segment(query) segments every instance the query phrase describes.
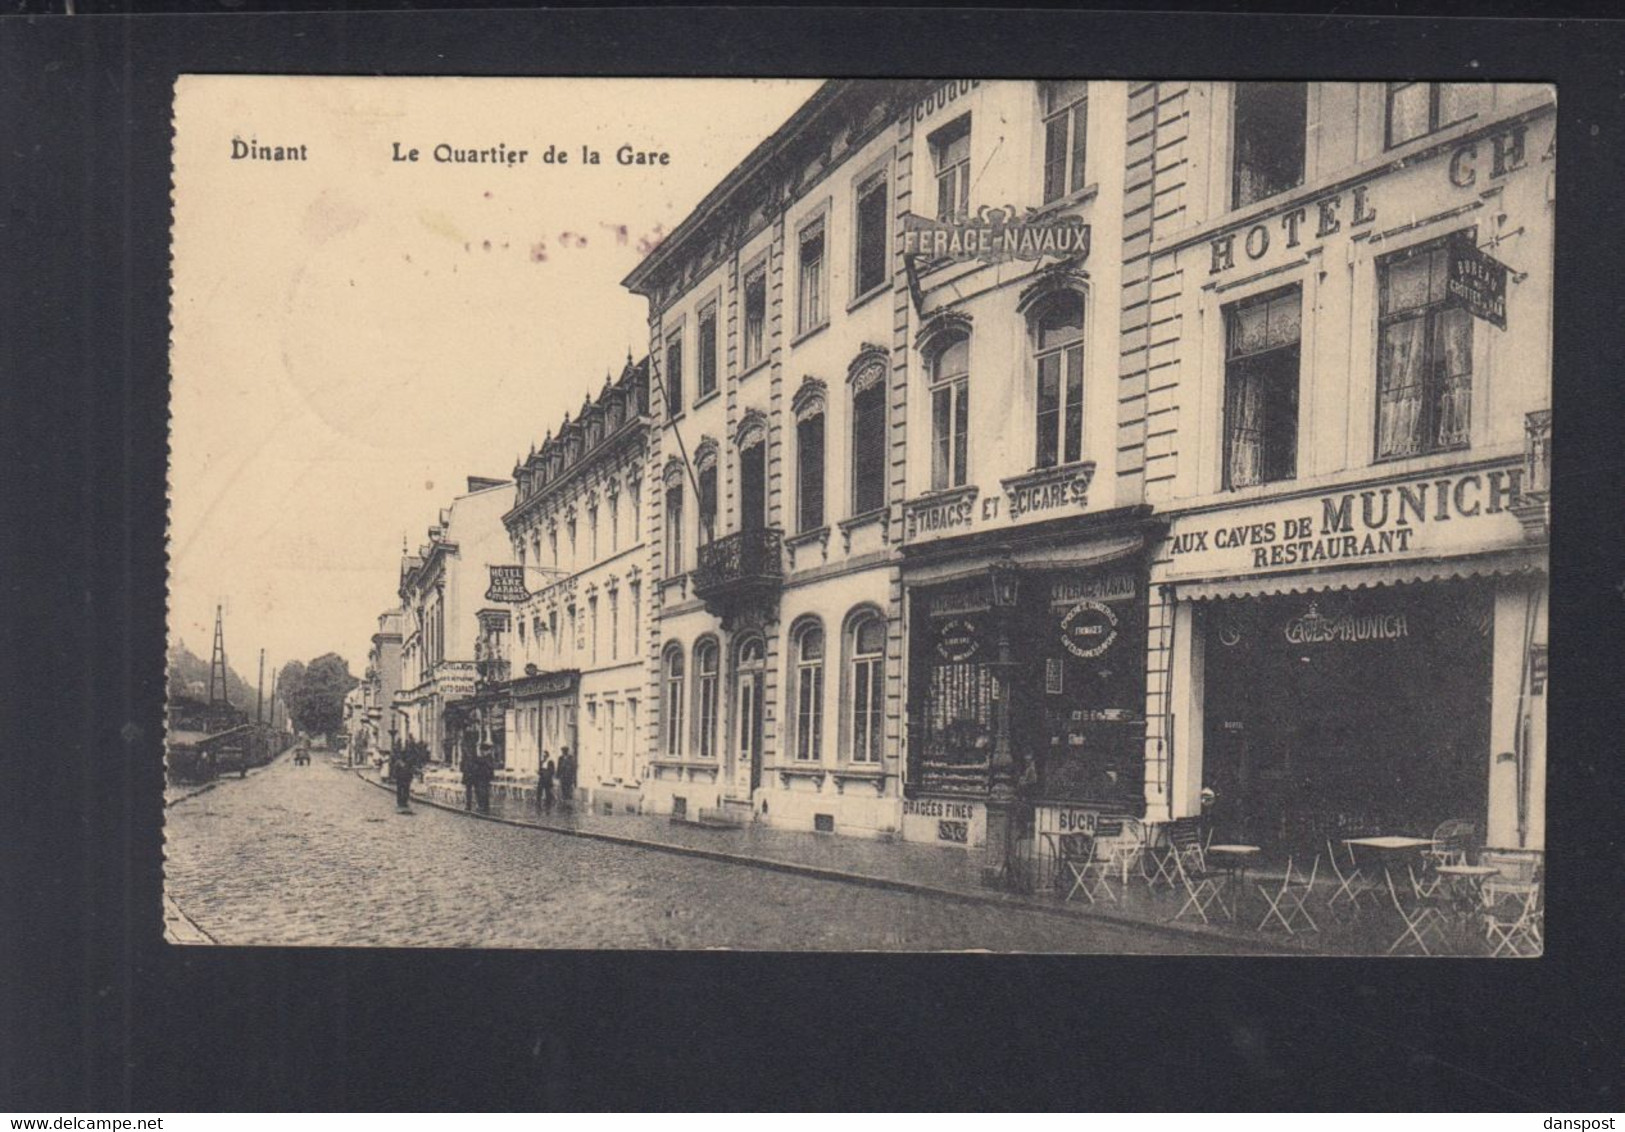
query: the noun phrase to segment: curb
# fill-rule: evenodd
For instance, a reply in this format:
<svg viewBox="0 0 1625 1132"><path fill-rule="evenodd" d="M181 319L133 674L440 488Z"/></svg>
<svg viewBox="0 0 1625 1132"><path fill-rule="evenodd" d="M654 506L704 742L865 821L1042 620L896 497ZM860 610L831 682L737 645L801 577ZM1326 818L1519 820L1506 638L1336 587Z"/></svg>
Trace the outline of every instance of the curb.
<svg viewBox="0 0 1625 1132"><path fill-rule="evenodd" d="M163 809L167 809L171 807L214 789L222 783L231 779L217 777L191 791L176 798L165 800ZM247 774L242 777L243 781L256 776L276 763L287 752L283 752L273 758L262 766L249 768Z"/></svg>
<svg viewBox="0 0 1625 1132"><path fill-rule="evenodd" d="M488 814L481 814L413 794L413 802L458 815L506 826L715 861L824 880L941 899L1026 910L1042 914L1075 920L1090 920L1187 939L1221 941L1228 944L1241 944L1269 956L1324 957L1328 954L1284 945L1281 941L1259 937L1235 935L1209 927L1145 920L1078 907L1033 902L1011 894L959 890L912 881L849 872L817 866L600 832L551 826ZM366 777L360 769L352 768L358 780L392 793L393 786Z"/></svg>

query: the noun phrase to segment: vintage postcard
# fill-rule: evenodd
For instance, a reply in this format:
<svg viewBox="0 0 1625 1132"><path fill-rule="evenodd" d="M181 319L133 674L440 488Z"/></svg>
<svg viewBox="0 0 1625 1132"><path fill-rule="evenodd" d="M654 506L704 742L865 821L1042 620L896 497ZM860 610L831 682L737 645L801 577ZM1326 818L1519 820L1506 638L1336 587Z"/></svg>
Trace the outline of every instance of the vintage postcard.
<svg viewBox="0 0 1625 1132"><path fill-rule="evenodd" d="M1547 629L1556 91L1514 83L1011 80L433 79L190 75L174 92L172 429L165 912L170 940L198 944L1531 957L1544 951Z"/></svg>

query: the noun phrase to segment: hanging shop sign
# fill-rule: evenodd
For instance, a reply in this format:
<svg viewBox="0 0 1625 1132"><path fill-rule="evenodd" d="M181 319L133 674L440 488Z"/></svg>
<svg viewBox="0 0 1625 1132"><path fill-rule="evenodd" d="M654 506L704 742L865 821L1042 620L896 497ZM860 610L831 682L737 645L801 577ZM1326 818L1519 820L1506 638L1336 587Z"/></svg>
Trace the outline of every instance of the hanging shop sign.
<svg viewBox="0 0 1625 1132"><path fill-rule="evenodd" d="M1502 330L1507 328L1506 303L1509 268L1465 239L1452 240L1447 287L1449 295L1472 316L1488 322Z"/></svg>
<svg viewBox="0 0 1625 1132"><path fill-rule="evenodd" d="M955 618L942 624L938 631L937 651L942 658L954 663L966 661L978 652L981 644L977 626L967 619Z"/></svg>
<svg viewBox="0 0 1625 1132"><path fill-rule="evenodd" d="M1111 647L1118 635L1118 617L1109 605L1086 598L1074 605L1062 620L1062 644L1072 655L1086 659L1099 657Z"/></svg>
<svg viewBox="0 0 1625 1132"><path fill-rule="evenodd" d="M1277 501L1176 517L1158 554L1153 580L1210 579L1264 572L1315 569L1358 563L1407 560L1515 549L1528 545L1513 506L1521 497L1524 472L1520 462L1447 476L1386 483L1328 494Z"/></svg>
<svg viewBox="0 0 1625 1132"><path fill-rule="evenodd" d="M1409 637L1408 624L1405 613L1342 613L1329 616L1320 612L1317 603L1312 602L1304 614L1288 621L1283 630L1286 641L1296 645L1302 645L1393 640Z"/></svg>
<svg viewBox="0 0 1625 1132"><path fill-rule="evenodd" d="M520 565L490 565L490 581L484 600L511 603L527 601L531 595L526 588L524 580L524 567Z"/></svg>
<svg viewBox="0 0 1625 1132"><path fill-rule="evenodd" d="M910 214L905 217L900 233L902 255L937 260L1000 262L1014 259L1035 260L1048 256L1064 259L1086 260L1090 252L1091 226L1076 216L1037 215L1038 209L1018 210L1014 205L996 209L985 205L971 218L939 220Z"/></svg>

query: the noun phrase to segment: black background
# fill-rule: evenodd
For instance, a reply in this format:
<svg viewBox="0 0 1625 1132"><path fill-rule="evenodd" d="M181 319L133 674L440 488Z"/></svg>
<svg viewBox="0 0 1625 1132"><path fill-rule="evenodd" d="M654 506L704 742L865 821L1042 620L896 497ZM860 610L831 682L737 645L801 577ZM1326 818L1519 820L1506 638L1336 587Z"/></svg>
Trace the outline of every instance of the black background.
<svg viewBox="0 0 1625 1132"><path fill-rule="evenodd" d="M0 789L5 805L0 922L0 1108L23 1112L318 1109L749 1108L1263 1108L1619 1110L1622 1071L1619 961L1625 874L1620 845L1621 640L1625 640L1620 374L1624 26L1614 23L1367 19L1345 4L1339 16L1113 16L1072 12L658 10L14 18L0 24L0 586ZM1538 962L1292 960L180 949L160 943L163 643L170 103L173 78L180 72L447 74L683 74L1524 79L1558 81L1561 161L1556 308L1556 489L1552 613L1548 955ZM1530 6L1489 2L1471 10L1505 15ZM176 5L189 13L254 5ZM88 0L78 12L122 9Z"/></svg>

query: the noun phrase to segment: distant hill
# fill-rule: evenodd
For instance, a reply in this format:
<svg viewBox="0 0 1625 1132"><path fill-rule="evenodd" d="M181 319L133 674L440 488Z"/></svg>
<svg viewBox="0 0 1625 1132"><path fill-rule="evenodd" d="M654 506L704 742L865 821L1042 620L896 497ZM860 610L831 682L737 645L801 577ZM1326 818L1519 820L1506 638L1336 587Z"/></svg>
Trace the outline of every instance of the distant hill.
<svg viewBox="0 0 1625 1132"><path fill-rule="evenodd" d="M191 652L184 643L177 643L170 648L168 654L168 688L170 697L193 696L201 700L207 700L210 665L208 658L198 656ZM253 715L256 703L256 689L253 683L242 678L231 666L231 655L228 649L227 658L226 682L228 699L235 706ZM264 691L269 705L271 674L268 670Z"/></svg>

